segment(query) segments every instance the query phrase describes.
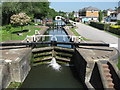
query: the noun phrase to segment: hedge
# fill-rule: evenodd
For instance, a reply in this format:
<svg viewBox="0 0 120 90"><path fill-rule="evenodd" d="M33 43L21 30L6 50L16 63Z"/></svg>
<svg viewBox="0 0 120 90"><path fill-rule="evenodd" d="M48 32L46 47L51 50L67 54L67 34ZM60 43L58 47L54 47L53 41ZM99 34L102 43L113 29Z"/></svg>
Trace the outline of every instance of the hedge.
<svg viewBox="0 0 120 90"><path fill-rule="evenodd" d="M120 35L120 25L111 25L103 23L97 22L90 22L90 25L101 30L104 30L115 34Z"/></svg>
<svg viewBox="0 0 120 90"><path fill-rule="evenodd" d="M116 28L115 28L111 26L110 26L108 31L115 34L120 35L120 27Z"/></svg>
<svg viewBox="0 0 120 90"><path fill-rule="evenodd" d="M117 24L120 25L120 20L117 20Z"/></svg>
<svg viewBox="0 0 120 90"><path fill-rule="evenodd" d="M106 29L106 31L109 25L107 24L102 23L98 22L90 22L90 25L94 27L99 29L104 30Z"/></svg>

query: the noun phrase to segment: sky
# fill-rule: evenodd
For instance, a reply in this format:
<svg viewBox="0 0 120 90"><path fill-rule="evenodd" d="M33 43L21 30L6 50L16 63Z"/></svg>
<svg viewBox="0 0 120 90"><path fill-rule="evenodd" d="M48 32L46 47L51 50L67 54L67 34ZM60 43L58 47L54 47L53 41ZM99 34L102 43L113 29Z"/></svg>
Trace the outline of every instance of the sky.
<svg viewBox="0 0 120 90"><path fill-rule="evenodd" d="M56 10L57 11L62 11L66 12L77 11L80 9L81 9L85 7L89 7L90 6L95 7L101 10L110 9L108 8L115 9L115 7L118 7L118 2L51 2L50 7Z"/></svg>

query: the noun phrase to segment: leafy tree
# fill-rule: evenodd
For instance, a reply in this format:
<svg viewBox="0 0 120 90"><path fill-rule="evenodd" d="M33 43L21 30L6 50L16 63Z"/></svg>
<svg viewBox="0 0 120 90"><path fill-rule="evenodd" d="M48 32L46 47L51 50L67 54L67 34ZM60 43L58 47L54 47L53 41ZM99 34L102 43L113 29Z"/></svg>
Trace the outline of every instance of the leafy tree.
<svg viewBox="0 0 120 90"><path fill-rule="evenodd" d="M66 12L60 11L59 10L59 15L65 17L66 17Z"/></svg>
<svg viewBox="0 0 120 90"><path fill-rule="evenodd" d="M42 19L46 17L48 13L49 8L50 10L49 5L51 3L47 2L3 2L2 5L2 17L3 15L2 20L2 24L4 25L5 24L9 24L10 22L10 18L13 14L17 14L21 12L24 12L28 15L33 18L38 18Z"/></svg>
<svg viewBox="0 0 120 90"><path fill-rule="evenodd" d="M16 12L16 8L12 7L13 3L14 2L3 2L2 5L2 17L3 15L2 20L3 24L8 24L10 20L10 16ZM15 7L17 3L14 3L14 5ZM19 11L19 10L18 9L18 11Z"/></svg>
<svg viewBox="0 0 120 90"><path fill-rule="evenodd" d="M59 15L58 12L57 12L53 9L49 9L48 11L47 18L55 19L55 16Z"/></svg>
<svg viewBox="0 0 120 90"><path fill-rule="evenodd" d="M103 12L102 10L103 16L107 16L107 10L103 10Z"/></svg>
<svg viewBox="0 0 120 90"><path fill-rule="evenodd" d="M16 25L20 25L22 30L22 26L27 24L31 21L29 16L28 16L24 13L18 13L20 14L12 15L10 18L10 20L11 24Z"/></svg>
<svg viewBox="0 0 120 90"><path fill-rule="evenodd" d="M73 14L74 16L74 14L74 11L69 13L69 18L73 20L74 18Z"/></svg>
<svg viewBox="0 0 120 90"><path fill-rule="evenodd" d="M101 22L103 18L103 15L101 9L99 12L99 19L98 17L99 22Z"/></svg>
<svg viewBox="0 0 120 90"><path fill-rule="evenodd" d="M32 12L33 11L32 13L34 13L34 18L40 18L41 19L45 18L48 13L49 7L49 3L47 2L33 2L32 4L33 8Z"/></svg>

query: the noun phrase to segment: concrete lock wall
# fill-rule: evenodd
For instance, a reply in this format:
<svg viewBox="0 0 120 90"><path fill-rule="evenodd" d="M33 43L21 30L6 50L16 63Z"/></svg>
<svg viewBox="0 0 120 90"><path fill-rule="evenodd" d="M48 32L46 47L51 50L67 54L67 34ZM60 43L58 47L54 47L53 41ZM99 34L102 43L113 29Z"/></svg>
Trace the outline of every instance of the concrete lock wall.
<svg viewBox="0 0 120 90"><path fill-rule="evenodd" d="M99 69L98 68L97 63L95 63L92 73L90 80L91 85L96 89L101 88L99 89L103 90L103 86L102 81L100 75Z"/></svg>
<svg viewBox="0 0 120 90"><path fill-rule="evenodd" d="M110 72L112 75L113 82L114 84L114 88L117 90L119 90L120 88L120 78L114 68L110 62L108 62L109 68L110 68Z"/></svg>
<svg viewBox="0 0 120 90"><path fill-rule="evenodd" d="M7 87L10 83L11 82L23 82L27 76L31 68L30 64L31 60L31 56L32 52L30 47L29 49L25 49L23 54L23 52L21 52L19 53L17 57L18 57L17 59L13 60L12 60L9 62L8 63L5 59L4 61L4 57L3 55L3 60L0 60L0 90L3 88L7 88ZM20 50L23 51L23 49ZM17 49L16 52L18 52ZM5 57L7 57L6 55Z"/></svg>
<svg viewBox="0 0 120 90"><path fill-rule="evenodd" d="M8 63L1 63L0 66L0 90L3 88L5 88L9 85L11 80L9 67Z"/></svg>
<svg viewBox="0 0 120 90"><path fill-rule="evenodd" d="M87 63L80 54L77 50L75 50L75 54L73 56L71 60L72 60L75 65L75 69L76 68L79 75L83 83L84 82L85 82L86 69Z"/></svg>
<svg viewBox="0 0 120 90"><path fill-rule="evenodd" d="M11 81L14 82L12 81L19 82L23 82L26 77L27 76L29 72L31 67L30 68L31 54L31 50L27 52L26 52L24 56L19 57L17 60L10 63L9 64L11 76Z"/></svg>

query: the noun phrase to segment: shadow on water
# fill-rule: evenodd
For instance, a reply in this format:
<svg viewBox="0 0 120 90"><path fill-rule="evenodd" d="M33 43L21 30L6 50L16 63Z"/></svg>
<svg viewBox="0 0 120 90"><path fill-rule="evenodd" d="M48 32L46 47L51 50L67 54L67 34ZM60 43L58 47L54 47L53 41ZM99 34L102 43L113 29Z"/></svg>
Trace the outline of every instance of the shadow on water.
<svg viewBox="0 0 120 90"><path fill-rule="evenodd" d="M74 78L80 83L82 87L81 90L88 90L85 84L85 82L84 84L80 77L74 65L69 67L71 68L70 69Z"/></svg>
<svg viewBox="0 0 120 90"><path fill-rule="evenodd" d="M41 65L33 67L28 76L22 85L21 88L82 88L82 86L77 75L76 75L72 73L76 73L72 70L72 71L71 73L71 68L67 66L63 65L61 65L62 67L60 71L57 71L52 68L53 67L47 67L49 66L45 64L41 64Z"/></svg>

